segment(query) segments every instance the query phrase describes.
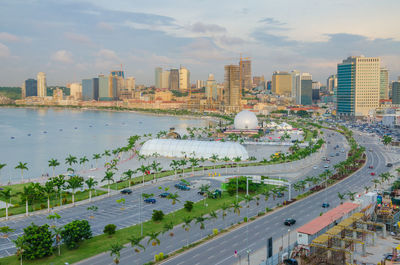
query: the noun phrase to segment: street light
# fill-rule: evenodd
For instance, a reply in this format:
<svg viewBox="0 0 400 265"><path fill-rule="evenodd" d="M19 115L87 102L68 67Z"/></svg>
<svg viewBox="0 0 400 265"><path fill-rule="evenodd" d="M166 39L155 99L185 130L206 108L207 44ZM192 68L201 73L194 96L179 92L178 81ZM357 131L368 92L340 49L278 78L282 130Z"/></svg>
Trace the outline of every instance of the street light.
<svg viewBox="0 0 400 265"><path fill-rule="evenodd" d="M290 255L290 227L288 230L288 254ZM290 258L290 256L288 257Z"/></svg>

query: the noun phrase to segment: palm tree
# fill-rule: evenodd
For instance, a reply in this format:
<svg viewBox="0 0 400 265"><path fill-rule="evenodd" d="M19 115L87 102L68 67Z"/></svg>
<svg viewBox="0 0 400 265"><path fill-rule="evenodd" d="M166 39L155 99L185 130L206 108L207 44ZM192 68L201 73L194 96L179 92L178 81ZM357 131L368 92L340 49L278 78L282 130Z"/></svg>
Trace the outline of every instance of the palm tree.
<svg viewBox="0 0 400 265"><path fill-rule="evenodd" d="M53 178L55 175L55 167L59 166L60 164L57 159L51 159L47 162L49 163L49 167L53 167Z"/></svg>
<svg viewBox="0 0 400 265"><path fill-rule="evenodd" d="M241 162L241 160L242 160L240 156L237 157L236 158L235 156L234 161L237 165L237 170L239 174L239 162Z"/></svg>
<svg viewBox="0 0 400 265"><path fill-rule="evenodd" d="M2 190L0 190L0 197L6 204L6 220L8 220L8 213L9 203L12 197L11 194L11 189L9 188L5 188Z"/></svg>
<svg viewBox="0 0 400 265"><path fill-rule="evenodd" d="M85 180L85 184L87 185L89 192L89 202L91 202L92 198L92 190L94 190L94 188L98 183L99 182L95 180L91 177L89 177L89 178Z"/></svg>
<svg viewBox="0 0 400 265"><path fill-rule="evenodd" d="M270 196L270 192L269 188L268 188L265 186L264 186L261 194L264 195L264 199L265 205L264 209L268 208L267 207L267 202Z"/></svg>
<svg viewBox="0 0 400 265"><path fill-rule="evenodd" d="M353 201L355 200L355 197L354 197L356 193L357 192L354 192L348 191L347 194L352 202Z"/></svg>
<svg viewBox="0 0 400 265"><path fill-rule="evenodd" d="M204 222L208 219L208 218L201 216L197 217L196 218L195 222L196 224L200 224L201 239L202 238L202 234L201 230L204 230L205 228Z"/></svg>
<svg viewBox="0 0 400 265"><path fill-rule="evenodd" d="M105 150L102 155L103 156L105 156L110 157L111 155L111 154L110 150Z"/></svg>
<svg viewBox="0 0 400 265"><path fill-rule="evenodd" d="M153 246L160 245L160 239L159 241L158 237L160 233L161 232L151 232L146 235L149 237L147 244L148 245L149 245L151 241L152 245Z"/></svg>
<svg viewBox="0 0 400 265"><path fill-rule="evenodd" d="M144 186L144 181L145 175L147 175L149 171L150 167L149 169L149 166L147 166L141 165L137 170L141 172L142 172L143 184Z"/></svg>
<svg viewBox="0 0 400 265"><path fill-rule="evenodd" d="M85 156L84 155L81 159L80 157L79 164L82 165L82 170L84 165L84 164L90 160Z"/></svg>
<svg viewBox="0 0 400 265"><path fill-rule="evenodd" d="M75 207L75 199L74 201L75 190L82 187L83 185L84 180L83 177L77 176L71 176L67 181L68 185L67 186L68 189L72 189L72 202Z"/></svg>
<svg viewBox="0 0 400 265"><path fill-rule="evenodd" d="M231 207L229 204L225 203L224 202L221 206L222 213L222 217L224 221L227 214L228 211L229 213L229 210ZM226 227L226 222L225 220L225 226L223 227Z"/></svg>
<svg viewBox="0 0 400 265"><path fill-rule="evenodd" d="M374 184L375 190L377 187L377 185L381 183L380 180L376 179L373 179L372 181Z"/></svg>
<svg viewBox="0 0 400 265"><path fill-rule="evenodd" d="M167 222L169 223L165 223L163 227L162 234L164 234L169 231L173 229L174 227L173 222ZM172 232L171 231L169 235L172 237L175 234Z"/></svg>
<svg viewBox="0 0 400 265"><path fill-rule="evenodd" d="M98 168L98 161L101 157L101 154L96 153L95 155L94 153L92 159L96 161L96 168Z"/></svg>
<svg viewBox="0 0 400 265"><path fill-rule="evenodd" d="M207 160L203 157L201 157L200 160L201 164L202 162L203 176L205 172L205 163Z"/></svg>
<svg viewBox="0 0 400 265"><path fill-rule="evenodd" d="M29 202L32 201L33 197L35 193L35 191L32 184L31 185L23 187L23 191L19 193L22 201L25 201L26 207L26 211L25 215L28 216L29 212Z"/></svg>
<svg viewBox="0 0 400 265"><path fill-rule="evenodd" d="M72 166L72 164L76 164L77 162L77 158L74 156L70 155L65 159L65 163L69 165L71 168Z"/></svg>
<svg viewBox="0 0 400 265"><path fill-rule="evenodd" d="M58 175L58 176L51 179L51 180L53 183L57 188L58 193L60 197L60 207L62 204L62 192L65 182L66 184L65 176L63 175Z"/></svg>
<svg viewBox="0 0 400 265"><path fill-rule="evenodd" d="M0 233L3 234L3 238L8 238L8 234L15 231L15 229L12 229L8 226L2 226L4 227L0 227Z"/></svg>
<svg viewBox="0 0 400 265"><path fill-rule="evenodd" d="M51 181L47 181L44 186L41 186L41 189L43 193L47 198L48 213L49 211L50 213L50 198L54 193L55 192L54 187L54 182L50 180Z"/></svg>
<svg viewBox="0 0 400 265"><path fill-rule="evenodd" d="M219 158L217 154L213 154L210 158L211 158L211 160L214 165L214 171L216 170L216 165L215 164L218 162Z"/></svg>
<svg viewBox="0 0 400 265"><path fill-rule="evenodd" d="M194 175L194 167L198 166L199 164L199 159L195 158L196 157L192 157L190 158L189 159L190 164L191 162L192 171L192 175Z"/></svg>
<svg viewBox="0 0 400 265"><path fill-rule="evenodd" d="M153 171L154 171L153 174L153 180L155 180L157 171L158 168L161 164L155 161L154 160L150 166Z"/></svg>
<svg viewBox="0 0 400 265"><path fill-rule="evenodd" d="M177 170L179 167L179 161L177 160L172 160L171 164L170 162L170 167L174 170L175 174L175 178L177 178Z"/></svg>
<svg viewBox="0 0 400 265"><path fill-rule="evenodd" d="M229 157L225 156L222 160L225 162L226 176L228 173L228 162L232 161L231 160Z"/></svg>
<svg viewBox="0 0 400 265"><path fill-rule="evenodd" d="M370 187L368 186L364 186L365 193L368 193L370 189Z"/></svg>
<svg viewBox="0 0 400 265"><path fill-rule="evenodd" d="M134 248L134 250L137 254L138 253L140 252L140 248L144 250L145 250L145 247L140 243L143 239L145 237L137 237L133 235L129 237L128 240L131 245L132 248Z"/></svg>
<svg viewBox="0 0 400 265"><path fill-rule="evenodd" d="M123 173L123 174L128 181L128 185L130 189L131 186L131 181L133 174L134 176L135 171L134 171L130 169L124 172Z"/></svg>
<svg viewBox="0 0 400 265"><path fill-rule="evenodd" d="M175 193L173 193L169 194L167 198L171 200L172 201L172 205L175 205L176 202L180 202L180 200L178 198L180 197L177 192Z"/></svg>
<svg viewBox="0 0 400 265"><path fill-rule="evenodd" d="M213 219L214 220L214 224L215 222L218 218L218 217L217 213L213 210L209 213L209 219Z"/></svg>
<svg viewBox="0 0 400 265"><path fill-rule="evenodd" d="M106 171L105 174L106 174L102 180L100 181L102 182L107 181L108 189L108 196L110 196L110 182L114 182L114 177L113 179L114 173L115 172L110 171Z"/></svg>
<svg viewBox="0 0 400 265"><path fill-rule="evenodd" d="M182 226L182 227L186 232L190 232L189 231L191 227L191 223L193 219L189 216L185 216L184 218L183 216L183 222L184 222ZM187 247L189 244L189 233L187 233Z"/></svg>
<svg viewBox="0 0 400 265"><path fill-rule="evenodd" d="M237 214L239 217L240 215L240 208L242 208L242 206L237 202L235 201L233 202L231 207L233 208L233 212Z"/></svg>
<svg viewBox="0 0 400 265"><path fill-rule="evenodd" d="M13 239L13 243L14 243L17 250L16 252L16 256L19 257L20 257L20 264L22 265L23 253L27 246L26 247L26 243L23 237L21 236L14 240Z"/></svg>
<svg viewBox="0 0 400 265"><path fill-rule="evenodd" d="M56 245L58 249L58 254L60 257L61 253L60 253L61 251L61 233L64 229L63 227L59 227L53 226L52 228L55 238Z"/></svg>
<svg viewBox="0 0 400 265"><path fill-rule="evenodd" d="M23 181L23 172L24 170L28 170L27 163L19 162L17 166L16 165L15 169L20 169L21 171L21 178Z"/></svg>
<svg viewBox="0 0 400 265"><path fill-rule="evenodd" d="M110 256L115 256L114 261L115 264L119 264L120 260L120 253L123 248L125 248L121 243L117 242L113 244L111 244L110 249Z"/></svg>
<svg viewBox="0 0 400 265"><path fill-rule="evenodd" d="M184 167L187 163L188 162L184 159L180 159L182 160L179 160L179 165L182 166L182 177L184 177Z"/></svg>
<svg viewBox="0 0 400 265"><path fill-rule="evenodd" d="M344 200L346 195L347 194L343 193L338 192L337 194L339 199L340 199L340 203L343 204L343 200Z"/></svg>
<svg viewBox="0 0 400 265"><path fill-rule="evenodd" d="M393 139L391 139L393 138L387 135L384 135L382 139L383 144L386 146L391 143Z"/></svg>
<svg viewBox="0 0 400 265"><path fill-rule="evenodd" d="M4 168L7 164L3 163L5 164L0 163L0 173L3 167ZM1 182L1 174L0 176L0 184Z"/></svg>
<svg viewBox="0 0 400 265"><path fill-rule="evenodd" d="M253 200L254 200L253 196L249 195L245 195L244 197L245 201L247 204L247 208L249 208L249 203Z"/></svg>

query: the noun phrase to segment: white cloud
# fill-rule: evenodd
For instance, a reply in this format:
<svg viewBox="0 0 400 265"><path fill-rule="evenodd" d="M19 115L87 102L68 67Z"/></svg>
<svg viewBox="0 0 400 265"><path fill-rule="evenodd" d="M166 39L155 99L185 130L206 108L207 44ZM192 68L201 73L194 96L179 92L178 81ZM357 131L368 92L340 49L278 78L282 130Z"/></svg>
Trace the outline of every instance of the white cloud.
<svg viewBox="0 0 400 265"><path fill-rule="evenodd" d="M66 32L65 34L64 32L64 36L68 39L75 42L83 44L87 44L89 45L93 44L90 38L85 35L70 32Z"/></svg>
<svg viewBox="0 0 400 265"><path fill-rule="evenodd" d="M98 28L102 30L111 31L115 30L114 29L112 25L108 23L104 22L99 22L97 25Z"/></svg>
<svg viewBox="0 0 400 265"><path fill-rule="evenodd" d="M69 51L63 50L59 50L52 54L51 58L54 62L55 61L63 63L71 63L73 62L72 55Z"/></svg>
<svg viewBox="0 0 400 265"><path fill-rule="evenodd" d="M0 40L5 41L15 42L16 41L20 41L20 38L18 36L5 32L0 32Z"/></svg>
<svg viewBox="0 0 400 265"><path fill-rule="evenodd" d="M7 58L11 56L11 54L9 48L5 45L1 43L0 44L0 58Z"/></svg>

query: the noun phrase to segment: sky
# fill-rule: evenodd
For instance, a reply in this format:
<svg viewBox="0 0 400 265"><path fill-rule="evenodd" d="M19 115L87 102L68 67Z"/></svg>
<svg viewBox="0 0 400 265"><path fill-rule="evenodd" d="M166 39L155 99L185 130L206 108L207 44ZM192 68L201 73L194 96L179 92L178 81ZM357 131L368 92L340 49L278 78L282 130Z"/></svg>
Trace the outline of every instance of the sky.
<svg viewBox="0 0 400 265"><path fill-rule="evenodd" d="M238 63L240 56L252 58L252 75L263 75L270 81L273 70L289 71L294 69L312 74L314 80L325 83L328 76L336 73L337 64L350 55L363 55L369 57L381 57L381 65L388 68L391 81L400 76L400 18L398 14L400 0L249 0L245 1L229 0L79 0L0 0L0 86L20 86L26 78L35 78L38 72L46 72L48 85L62 85L94 77L101 73L108 74L110 70L123 68L126 76L135 76L137 84L154 85L154 68L160 66L166 69L184 66L190 70L192 84L197 80L206 80L209 73L214 73L218 82L223 82L224 65Z"/></svg>

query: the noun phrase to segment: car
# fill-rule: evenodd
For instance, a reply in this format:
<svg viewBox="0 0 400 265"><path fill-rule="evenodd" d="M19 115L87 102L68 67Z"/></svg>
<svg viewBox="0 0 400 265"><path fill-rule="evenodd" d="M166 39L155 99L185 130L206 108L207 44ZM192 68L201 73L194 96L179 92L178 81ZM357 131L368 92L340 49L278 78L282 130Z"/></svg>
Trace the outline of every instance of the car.
<svg viewBox="0 0 400 265"><path fill-rule="evenodd" d="M375 168L371 165L367 168L371 169Z"/></svg>
<svg viewBox="0 0 400 265"><path fill-rule="evenodd" d="M325 163L324 168L329 168L329 166L330 165L326 164Z"/></svg>
<svg viewBox="0 0 400 265"><path fill-rule="evenodd" d="M190 190L190 187L189 187L185 185L180 184L176 184L173 186L181 190Z"/></svg>
<svg viewBox="0 0 400 265"><path fill-rule="evenodd" d="M322 208L326 208L330 207L330 204L326 202L325 202L323 203L322 204Z"/></svg>
<svg viewBox="0 0 400 265"><path fill-rule="evenodd" d="M383 259L386 260L392 260L393 256L393 254L391 253L387 253L383 255Z"/></svg>
<svg viewBox="0 0 400 265"><path fill-rule="evenodd" d="M339 148L339 145L334 146L337 148Z"/></svg>
<svg viewBox="0 0 400 265"><path fill-rule="evenodd" d="M123 191L122 189L120 193L123 194L131 194L132 192L132 190L128 189L123 189Z"/></svg>
<svg viewBox="0 0 400 265"><path fill-rule="evenodd" d="M288 259L286 259L282 262L286 265L298 265L298 261L295 259L291 259L292 258Z"/></svg>
<svg viewBox="0 0 400 265"><path fill-rule="evenodd" d="M217 189L212 193L212 198L215 199L219 197L220 199L222 195L222 194L221 190Z"/></svg>
<svg viewBox="0 0 400 265"><path fill-rule="evenodd" d="M392 163L388 163L387 162L386 167L392 167L394 165Z"/></svg>
<svg viewBox="0 0 400 265"><path fill-rule="evenodd" d="M292 218L287 218L289 219L285 219L284 222L285 225L288 226L294 225L296 222L296 220Z"/></svg>
<svg viewBox="0 0 400 265"><path fill-rule="evenodd" d="M202 190L198 191L198 194L203 196L205 193L205 191L200 191Z"/></svg>
<svg viewBox="0 0 400 265"><path fill-rule="evenodd" d="M336 156L339 156L339 153L336 153Z"/></svg>
<svg viewBox="0 0 400 265"><path fill-rule="evenodd" d="M331 152L330 157L334 157L335 155L336 154L332 153Z"/></svg>
<svg viewBox="0 0 400 265"><path fill-rule="evenodd" d="M375 176L375 173L373 172L370 173L371 176Z"/></svg>
<svg viewBox="0 0 400 265"><path fill-rule="evenodd" d="M144 202L147 203L155 204L156 203L156 199L152 198L148 198L144 199Z"/></svg>
<svg viewBox="0 0 400 265"><path fill-rule="evenodd" d="M313 166L313 169L317 169L318 167L317 166Z"/></svg>
<svg viewBox="0 0 400 265"><path fill-rule="evenodd" d="M165 198L169 196L171 194L168 192L163 192L165 193L161 193L159 196L163 198Z"/></svg>

